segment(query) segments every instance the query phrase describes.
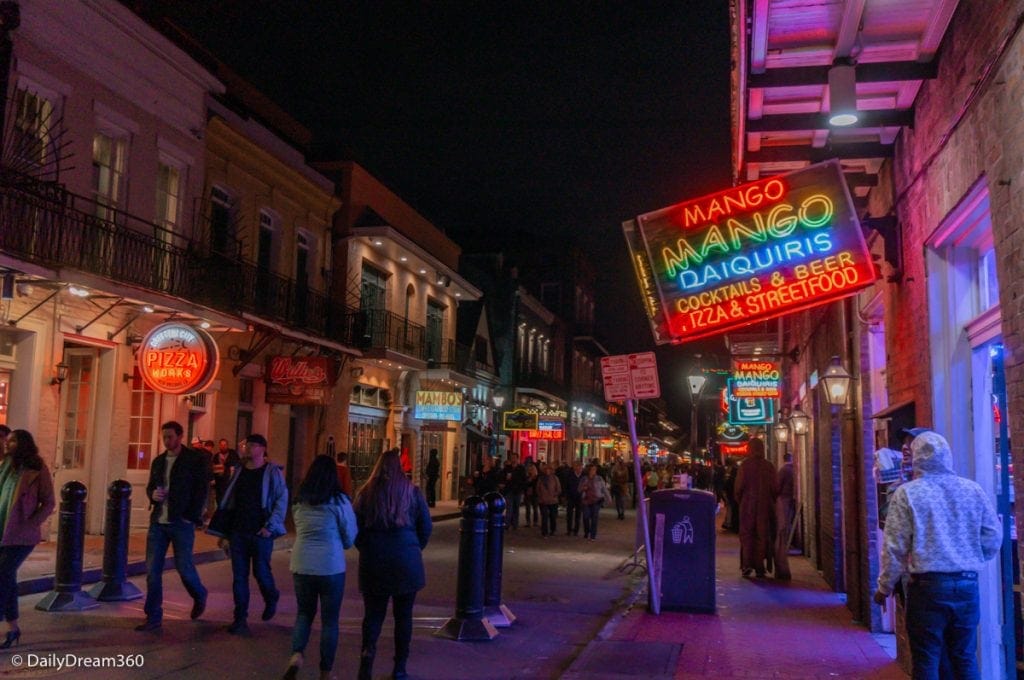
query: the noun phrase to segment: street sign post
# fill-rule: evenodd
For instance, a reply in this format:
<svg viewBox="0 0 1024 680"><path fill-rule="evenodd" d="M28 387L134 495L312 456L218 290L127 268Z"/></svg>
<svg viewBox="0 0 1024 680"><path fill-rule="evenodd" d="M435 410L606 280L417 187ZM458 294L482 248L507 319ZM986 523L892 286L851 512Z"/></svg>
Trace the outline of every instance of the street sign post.
<svg viewBox="0 0 1024 680"><path fill-rule="evenodd" d="M653 352L603 357L601 363L606 400L612 402L625 402L632 450L637 503L638 536L642 536L646 559L651 612L660 615L660 594L654 573L647 506L644 496L644 485L638 452L634 400L660 398L660 384L658 378L656 357Z"/></svg>

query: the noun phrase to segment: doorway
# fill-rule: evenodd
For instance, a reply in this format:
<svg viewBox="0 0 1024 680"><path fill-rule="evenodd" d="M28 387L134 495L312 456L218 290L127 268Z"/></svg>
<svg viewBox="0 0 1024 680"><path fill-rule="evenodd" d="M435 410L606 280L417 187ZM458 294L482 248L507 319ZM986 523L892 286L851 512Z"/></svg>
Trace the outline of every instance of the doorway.
<svg viewBox="0 0 1024 680"><path fill-rule="evenodd" d="M68 365L67 377L61 388L57 451L58 455L54 472L54 489L60 489L67 481L78 480L90 489L90 470L95 414L96 372L99 357L97 349L65 347L63 361Z"/></svg>

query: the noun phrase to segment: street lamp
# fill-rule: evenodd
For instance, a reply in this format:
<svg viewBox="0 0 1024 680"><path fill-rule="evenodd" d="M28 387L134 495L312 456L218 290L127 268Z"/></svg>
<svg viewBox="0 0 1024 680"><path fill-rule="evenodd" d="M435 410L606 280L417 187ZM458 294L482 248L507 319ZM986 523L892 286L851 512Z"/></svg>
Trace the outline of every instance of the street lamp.
<svg viewBox="0 0 1024 680"><path fill-rule="evenodd" d="M851 380L851 376L842 365L838 356L833 356L830 365L826 370L821 378L821 382L824 386L827 400L832 406L842 406L846 403L849 391Z"/></svg>
<svg viewBox="0 0 1024 680"><path fill-rule="evenodd" d="M800 408L794 408L790 416L790 422L792 425L794 435L802 435L808 433L809 417Z"/></svg>

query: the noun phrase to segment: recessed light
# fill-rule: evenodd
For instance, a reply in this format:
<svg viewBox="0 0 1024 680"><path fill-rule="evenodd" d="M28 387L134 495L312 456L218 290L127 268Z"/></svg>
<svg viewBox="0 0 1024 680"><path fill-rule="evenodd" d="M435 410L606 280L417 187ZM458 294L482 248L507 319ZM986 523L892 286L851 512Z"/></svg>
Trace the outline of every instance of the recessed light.
<svg viewBox="0 0 1024 680"><path fill-rule="evenodd" d="M208 329L212 326L209 322L204 320L200 323L200 327L204 329Z"/></svg>
<svg viewBox="0 0 1024 680"><path fill-rule="evenodd" d="M383 241L378 239L374 241L374 245L379 246L383 245Z"/></svg>
<svg viewBox="0 0 1024 680"><path fill-rule="evenodd" d="M428 270L421 268L419 271L420 274L426 274Z"/></svg>
<svg viewBox="0 0 1024 680"><path fill-rule="evenodd" d="M90 294L88 290L77 286L72 285L68 287L68 292L72 295L83 298L88 297Z"/></svg>
<svg viewBox="0 0 1024 680"><path fill-rule="evenodd" d="M456 292L454 295L456 298L461 297L462 294L460 292Z"/></svg>
<svg viewBox="0 0 1024 680"><path fill-rule="evenodd" d="M141 310L145 313L152 313L154 312L154 308L152 306L148 305L144 305Z"/></svg>
<svg viewBox="0 0 1024 680"><path fill-rule="evenodd" d="M407 262L408 260L409 259L405 256L401 256L400 259L401 262Z"/></svg>

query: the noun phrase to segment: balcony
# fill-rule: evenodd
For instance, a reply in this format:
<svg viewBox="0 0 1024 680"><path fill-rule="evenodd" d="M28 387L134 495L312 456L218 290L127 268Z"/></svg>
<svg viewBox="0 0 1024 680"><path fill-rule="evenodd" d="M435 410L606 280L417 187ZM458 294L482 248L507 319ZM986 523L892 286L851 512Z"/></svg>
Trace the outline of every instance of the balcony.
<svg viewBox="0 0 1024 680"><path fill-rule="evenodd" d="M235 254L218 253L149 222L69 192L61 186L0 168L0 250L22 260L47 267L75 269L156 293L181 298L232 315L244 312L320 336L352 347L356 312L299 282L258 267Z"/></svg>
<svg viewBox="0 0 1024 680"><path fill-rule="evenodd" d="M522 369L516 371L516 386L522 388L536 389L561 397L565 397L565 386L563 381L550 372L535 370L526 370Z"/></svg>
<svg viewBox="0 0 1024 680"><path fill-rule="evenodd" d="M386 310L366 309L355 313L355 338L360 348L370 356L383 355L386 350L424 362L429 366L439 366L454 367L456 360L455 344L452 339L436 338L429 335L425 326L412 322L407 318Z"/></svg>

